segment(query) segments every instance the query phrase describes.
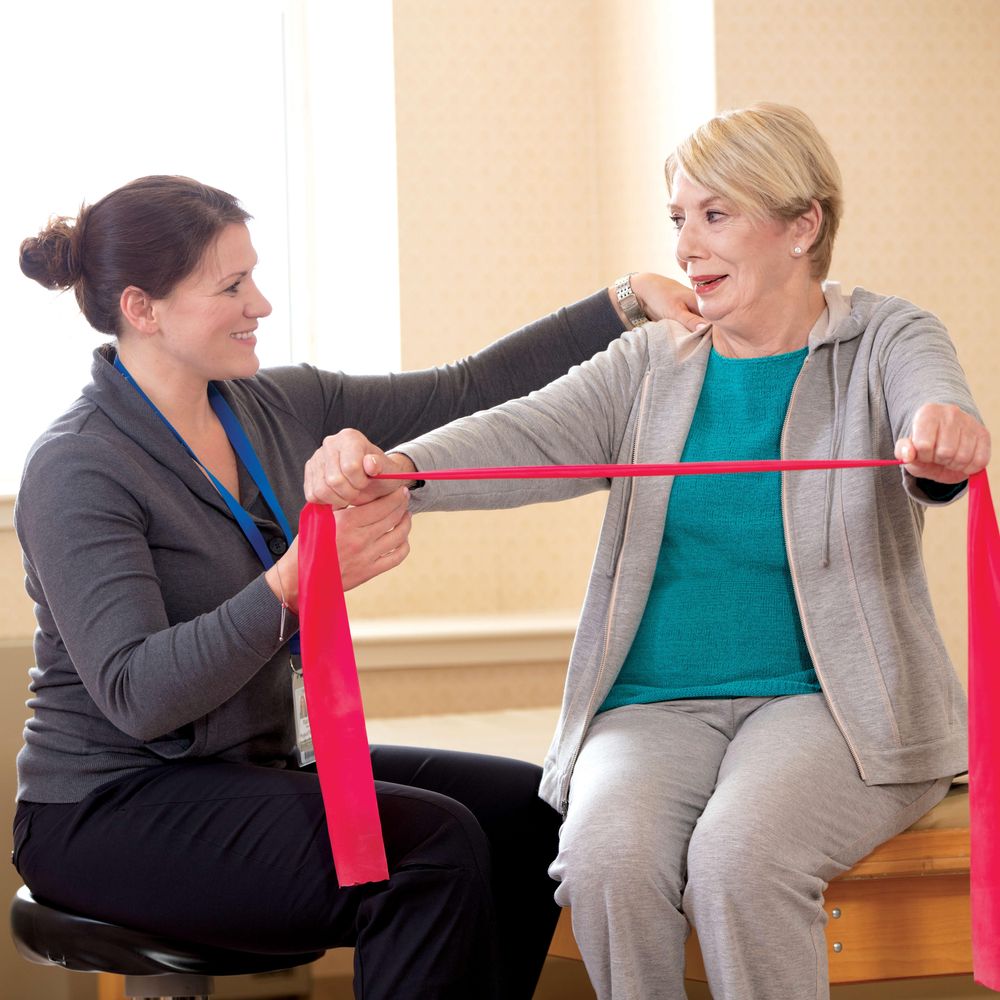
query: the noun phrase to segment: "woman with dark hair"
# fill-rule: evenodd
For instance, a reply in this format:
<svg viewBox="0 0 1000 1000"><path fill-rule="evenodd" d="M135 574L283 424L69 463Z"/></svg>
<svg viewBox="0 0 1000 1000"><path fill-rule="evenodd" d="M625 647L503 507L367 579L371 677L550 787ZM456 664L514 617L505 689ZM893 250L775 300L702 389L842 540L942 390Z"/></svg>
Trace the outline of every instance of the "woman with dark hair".
<svg viewBox="0 0 1000 1000"><path fill-rule="evenodd" d="M556 917L546 869L555 852L558 814L537 798L539 771L518 761L404 748L373 748L372 758L390 873L388 882L339 888L333 867L318 780L308 767L308 745L296 745L290 653L298 586L297 546L291 530L301 510L303 465L327 435L356 423L384 446L543 385L619 337L625 324L616 302L633 307L644 293L695 325L687 292L656 276L640 276L528 326L453 366L383 377L351 377L302 366L259 371L255 350L258 325L272 309L254 281L255 256L242 207L229 195L186 178L156 175L123 186L70 220L58 219L21 246L22 271L49 288L72 289L90 325L115 339L95 351L91 379L80 397L39 439L28 456L14 514L38 625L14 831L14 862L31 891L56 905L90 916L193 942L276 953L356 945L355 993L366 998L531 997ZM400 564L408 552L407 490L399 489L367 507L338 512L338 542L345 589Z"/></svg>

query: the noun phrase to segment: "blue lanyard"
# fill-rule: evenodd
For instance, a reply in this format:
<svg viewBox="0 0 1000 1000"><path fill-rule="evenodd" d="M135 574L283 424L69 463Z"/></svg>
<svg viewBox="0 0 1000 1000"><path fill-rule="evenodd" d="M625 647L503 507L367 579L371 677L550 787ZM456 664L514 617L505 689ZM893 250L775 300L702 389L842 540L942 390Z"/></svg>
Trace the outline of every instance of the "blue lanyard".
<svg viewBox="0 0 1000 1000"><path fill-rule="evenodd" d="M293 534L275 493L252 445L235 414L214 383L209 383L208 390L209 403L221 422L228 439L250 475L279 524L289 546L293 541ZM117 355L113 364L207 476L217 490L265 568L271 568L275 560L253 518L223 484L203 463L133 378ZM297 634L291 638L292 653L298 653L299 638Z"/></svg>

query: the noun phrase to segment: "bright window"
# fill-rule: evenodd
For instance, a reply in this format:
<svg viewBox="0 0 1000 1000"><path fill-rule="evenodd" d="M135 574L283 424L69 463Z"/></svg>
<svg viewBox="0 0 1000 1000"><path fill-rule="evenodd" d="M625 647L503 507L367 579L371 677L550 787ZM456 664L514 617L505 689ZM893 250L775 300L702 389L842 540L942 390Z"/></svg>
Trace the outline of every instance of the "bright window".
<svg viewBox="0 0 1000 1000"><path fill-rule="evenodd" d="M38 231L50 214L75 216L83 200L92 202L129 179L152 173L185 174L232 192L255 218L250 226L260 261L256 277L275 309L261 329L259 355L264 365L306 360L347 371L385 371L399 365L399 340L391 6L389 0L347 5L309 0L173 0L168 3L106 2L18 4L11 8L0 37L0 84L4 98L5 195L0 237L9 264L0 270L6 325L0 495L15 492L25 451L46 425L71 403L89 377L91 352L103 339L84 322L72 294L57 295L24 278L12 259L21 239Z"/></svg>

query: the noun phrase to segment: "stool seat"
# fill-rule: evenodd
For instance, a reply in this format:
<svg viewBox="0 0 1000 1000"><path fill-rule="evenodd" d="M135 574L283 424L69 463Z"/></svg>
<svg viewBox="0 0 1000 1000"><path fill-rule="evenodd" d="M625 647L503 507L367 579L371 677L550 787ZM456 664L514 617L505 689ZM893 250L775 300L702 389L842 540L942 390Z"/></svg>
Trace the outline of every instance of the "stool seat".
<svg viewBox="0 0 1000 1000"><path fill-rule="evenodd" d="M313 962L324 954L323 950L291 954L273 954L251 953L189 944L93 919L60 909L35 898L25 886L17 891L11 906L11 929L16 950L26 959L37 964L60 966L73 971L114 973L129 976L145 976L179 973L213 977L255 974L283 970Z"/></svg>

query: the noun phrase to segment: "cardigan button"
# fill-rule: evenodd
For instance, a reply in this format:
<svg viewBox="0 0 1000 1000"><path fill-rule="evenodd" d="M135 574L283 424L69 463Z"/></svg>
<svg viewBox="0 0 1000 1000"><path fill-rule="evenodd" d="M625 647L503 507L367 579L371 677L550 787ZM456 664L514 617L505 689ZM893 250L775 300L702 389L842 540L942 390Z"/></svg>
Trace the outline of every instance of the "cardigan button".
<svg viewBox="0 0 1000 1000"><path fill-rule="evenodd" d="M288 544L284 538L276 536L270 539L267 544L270 552L276 556L281 556L288 550Z"/></svg>

